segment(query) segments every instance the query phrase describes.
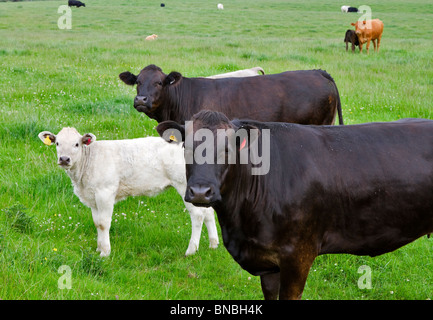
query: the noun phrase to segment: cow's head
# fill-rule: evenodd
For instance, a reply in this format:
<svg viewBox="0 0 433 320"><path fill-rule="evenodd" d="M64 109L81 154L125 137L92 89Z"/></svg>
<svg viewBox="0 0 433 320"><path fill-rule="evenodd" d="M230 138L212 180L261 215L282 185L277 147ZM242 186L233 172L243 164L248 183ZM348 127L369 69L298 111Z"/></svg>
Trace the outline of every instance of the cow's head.
<svg viewBox="0 0 433 320"><path fill-rule="evenodd" d="M184 140L186 167L187 189L185 195L185 201L190 202L197 206L203 206L208 207L218 203L222 198L226 183L230 179L227 175L230 170L229 169L238 164L242 164L242 150L248 150L250 145L254 140L249 133L251 129L258 131L256 127L248 125L239 126L236 122L232 122L223 114L218 112L203 110L196 114L191 121L187 121L185 125L181 125L173 121L164 121L157 126L157 131L164 139L177 141Z"/></svg>
<svg viewBox="0 0 433 320"><path fill-rule="evenodd" d="M156 109L159 107L163 100L163 90L167 87L176 83L182 78L181 74L177 72L172 72L168 75L164 74L160 68L154 65L150 65L141 70L138 76L135 75L128 71L119 74L119 78L128 85L137 85L137 95L134 101L134 106L137 111L143 112L150 116L155 113Z"/></svg>
<svg viewBox="0 0 433 320"><path fill-rule="evenodd" d="M368 31L371 30L371 21L359 21L355 23L351 23L352 26L355 26L355 31L356 35L358 38L359 43L363 44L368 41L367 36L366 36Z"/></svg>
<svg viewBox="0 0 433 320"><path fill-rule="evenodd" d="M42 142L47 145L51 145L55 143L57 151L58 165L64 169L71 169L75 167L77 163L81 161L83 150L85 148L96 140L96 138L93 134L89 133L82 135L81 136L75 128L64 128L56 135L48 131L39 132L38 136Z"/></svg>

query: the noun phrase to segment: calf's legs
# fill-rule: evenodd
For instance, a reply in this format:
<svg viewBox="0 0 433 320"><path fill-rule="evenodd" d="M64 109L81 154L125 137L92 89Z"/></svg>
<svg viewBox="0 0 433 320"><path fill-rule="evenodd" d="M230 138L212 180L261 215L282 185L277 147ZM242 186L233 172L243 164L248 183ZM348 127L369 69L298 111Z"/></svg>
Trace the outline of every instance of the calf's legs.
<svg viewBox="0 0 433 320"><path fill-rule="evenodd" d="M202 208L196 207L189 203L185 202L185 206L189 212L191 220L191 227L192 231L190 241L187 250L185 254L186 256L190 255L195 254L198 249L199 245L203 223L204 221L208 230L209 239L211 248L217 248L219 242L218 237L215 220L214 212L212 208Z"/></svg>
<svg viewBox="0 0 433 320"><path fill-rule="evenodd" d="M110 241L109 236L109 231L111 226L111 222L114 204L114 196L110 197L103 193L95 194L96 208L92 208L92 216L95 226L97 229L97 251L99 251L102 258L110 255L111 249Z"/></svg>

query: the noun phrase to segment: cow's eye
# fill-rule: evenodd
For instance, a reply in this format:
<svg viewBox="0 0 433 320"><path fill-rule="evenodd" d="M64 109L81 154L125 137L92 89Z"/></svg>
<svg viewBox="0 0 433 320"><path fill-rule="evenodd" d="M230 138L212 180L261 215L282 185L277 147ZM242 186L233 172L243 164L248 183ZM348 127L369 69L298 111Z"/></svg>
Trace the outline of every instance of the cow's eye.
<svg viewBox="0 0 433 320"><path fill-rule="evenodd" d="M77 143L76 142L75 147L79 147L79 143Z"/></svg>
<svg viewBox="0 0 433 320"><path fill-rule="evenodd" d="M60 143L56 142L56 146L60 145L58 144Z"/></svg>
<svg viewBox="0 0 433 320"><path fill-rule="evenodd" d="M162 82L160 81L159 81L155 83L155 86L162 86Z"/></svg>

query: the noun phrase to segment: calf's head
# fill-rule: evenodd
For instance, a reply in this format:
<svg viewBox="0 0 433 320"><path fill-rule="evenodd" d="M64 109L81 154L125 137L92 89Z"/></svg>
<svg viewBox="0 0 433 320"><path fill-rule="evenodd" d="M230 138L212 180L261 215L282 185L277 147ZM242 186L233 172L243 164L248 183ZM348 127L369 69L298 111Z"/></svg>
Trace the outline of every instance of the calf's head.
<svg viewBox="0 0 433 320"><path fill-rule="evenodd" d="M249 125L241 125L230 121L223 113L205 110L195 114L191 121L187 121L184 126L172 121L164 121L157 126L158 133L167 141L184 141L187 185L185 196L185 201L190 202L197 206L210 207L221 201L228 179L228 173L234 166L248 164L248 148L257 139L258 133L253 137L251 130L259 131L256 127Z"/></svg>
<svg viewBox="0 0 433 320"><path fill-rule="evenodd" d="M55 144L57 151L58 165L64 169L71 169L75 167L77 163L81 161L83 150L85 148L96 140L96 138L93 134L89 133L82 135L81 136L75 128L64 128L56 135L48 131L39 132L38 136L44 144L49 145Z"/></svg>
<svg viewBox="0 0 433 320"><path fill-rule="evenodd" d="M128 71L119 74L119 78L125 83L132 86L137 85L137 94L134 101L134 106L137 111L144 112L150 116L154 113L164 100L164 91L167 87L175 84L182 78L181 74L177 72L172 72L168 75L164 74L160 68L154 65L150 65L141 70L138 76Z"/></svg>

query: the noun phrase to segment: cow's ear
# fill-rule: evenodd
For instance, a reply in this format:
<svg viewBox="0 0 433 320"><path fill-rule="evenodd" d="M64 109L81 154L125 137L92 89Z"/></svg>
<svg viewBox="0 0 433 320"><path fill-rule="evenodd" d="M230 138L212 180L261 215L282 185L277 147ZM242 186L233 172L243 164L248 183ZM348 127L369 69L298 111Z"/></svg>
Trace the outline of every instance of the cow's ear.
<svg viewBox="0 0 433 320"><path fill-rule="evenodd" d="M56 141L56 135L55 135L48 131L43 131L38 134L39 139L45 144L49 146L53 143L57 142Z"/></svg>
<svg viewBox="0 0 433 320"><path fill-rule="evenodd" d="M156 128L157 131L162 138L168 142L173 142L180 143L184 141L185 139L185 129L184 125L181 125L176 122L172 121L164 121L159 124Z"/></svg>
<svg viewBox="0 0 433 320"><path fill-rule="evenodd" d="M248 124L242 124L236 131L236 135L241 139L236 139L236 148L240 151L244 149L249 149L251 145L255 142L260 135L261 134L259 129L255 126Z"/></svg>
<svg viewBox="0 0 433 320"><path fill-rule="evenodd" d="M181 80L182 76L179 72L171 72L170 74L165 77L163 84L164 86L168 85L172 85L176 83Z"/></svg>
<svg viewBox="0 0 433 320"><path fill-rule="evenodd" d="M355 23L351 23L352 26L356 26L356 24Z"/></svg>
<svg viewBox="0 0 433 320"><path fill-rule="evenodd" d="M127 71L119 74L119 78L126 84L131 86L136 84L137 78L137 76L128 71Z"/></svg>
<svg viewBox="0 0 433 320"><path fill-rule="evenodd" d="M87 133L82 136L82 144L86 145L90 145L92 143L96 141L96 136L94 134L90 133Z"/></svg>

